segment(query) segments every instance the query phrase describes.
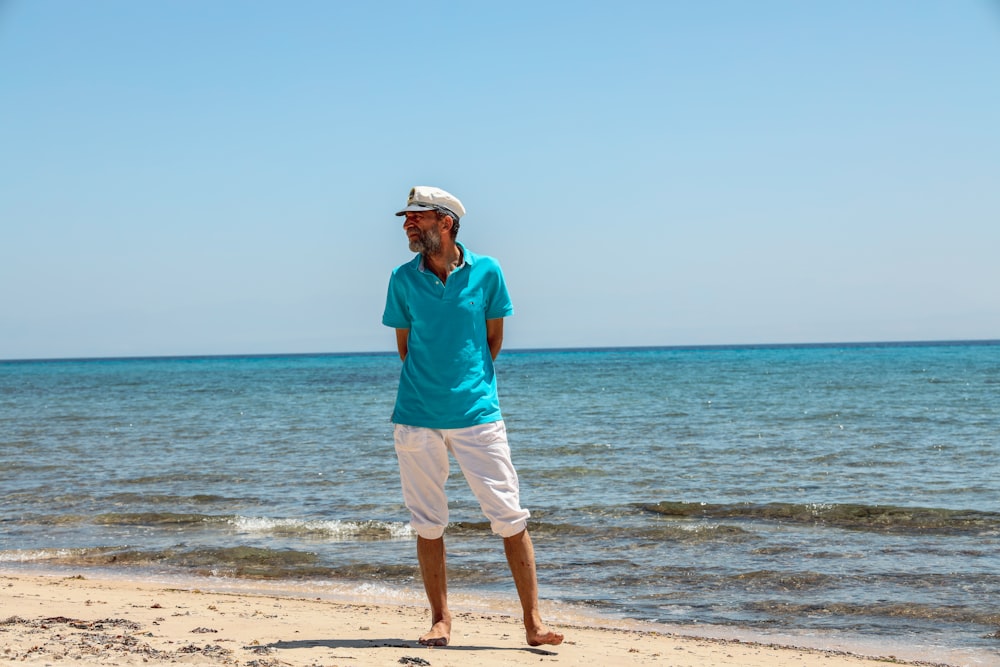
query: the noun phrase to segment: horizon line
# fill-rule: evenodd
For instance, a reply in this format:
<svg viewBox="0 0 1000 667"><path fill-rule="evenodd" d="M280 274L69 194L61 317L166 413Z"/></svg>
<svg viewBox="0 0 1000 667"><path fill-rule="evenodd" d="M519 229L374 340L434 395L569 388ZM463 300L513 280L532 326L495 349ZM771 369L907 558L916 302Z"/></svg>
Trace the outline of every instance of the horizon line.
<svg viewBox="0 0 1000 667"><path fill-rule="evenodd" d="M681 351L714 350L791 349L797 348L876 347L992 345L1000 345L1000 339L942 339L938 340L908 340L817 342L767 343L703 344L659 345L622 345L504 348L502 352L510 354L541 352L554 352L672 350ZM369 351L333 352L249 353L184 354L54 357L33 357L0 359L0 363L62 362L99 361L214 359L319 357L332 356L381 356L398 354L396 350L373 350Z"/></svg>

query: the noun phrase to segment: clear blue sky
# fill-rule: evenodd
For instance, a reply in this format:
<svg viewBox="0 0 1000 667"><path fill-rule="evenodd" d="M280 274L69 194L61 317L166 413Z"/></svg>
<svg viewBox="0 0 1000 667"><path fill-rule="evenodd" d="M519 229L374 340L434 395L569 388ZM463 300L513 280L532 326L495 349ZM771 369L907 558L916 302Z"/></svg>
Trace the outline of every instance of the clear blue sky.
<svg viewBox="0 0 1000 667"><path fill-rule="evenodd" d="M0 358L369 351L394 349L393 333L379 324L390 270L410 257L396 212L413 184L436 185L456 193L469 209L459 236L472 250L501 259L517 310L505 328L507 348L817 342L1000 338L1000 4L986 0L434 2L115 0L0 0Z"/></svg>

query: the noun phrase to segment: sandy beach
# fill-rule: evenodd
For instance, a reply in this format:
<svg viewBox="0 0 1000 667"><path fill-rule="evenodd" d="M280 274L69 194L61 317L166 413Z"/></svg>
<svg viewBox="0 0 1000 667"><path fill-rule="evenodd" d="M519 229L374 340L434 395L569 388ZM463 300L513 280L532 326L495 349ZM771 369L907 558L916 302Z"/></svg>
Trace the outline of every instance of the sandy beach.
<svg viewBox="0 0 1000 667"><path fill-rule="evenodd" d="M567 639L558 647L531 648L525 644L519 619L503 614L464 612L458 607L451 647L427 649L414 641L428 626L427 612L422 607L342 602L303 596L210 591L151 583L77 575L47 575L0 572L0 659L14 663L57 665L166 665L325 666L427 665L442 667L475 664L479 667L546 664L579 665L669 665L675 667L741 666L856 667L902 663L891 656L860 656L843 653L580 624L558 626Z"/></svg>

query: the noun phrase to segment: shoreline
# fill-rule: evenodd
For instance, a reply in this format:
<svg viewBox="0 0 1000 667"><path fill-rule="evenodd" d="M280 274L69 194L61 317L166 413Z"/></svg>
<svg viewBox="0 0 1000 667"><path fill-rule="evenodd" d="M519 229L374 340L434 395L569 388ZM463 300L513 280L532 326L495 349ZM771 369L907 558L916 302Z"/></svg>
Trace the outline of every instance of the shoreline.
<svg viewBox="0 0 1000 667"><path fill-rule="evenodd" d="M0 654L5 660L29 663L166 665L170 664L278 666L355 665L362 667L398 663L446 667L466 664L471 656L482 667L545 663L621 665L668 664L674 667L757 667L792 664L803 667L872 667L889 664L954 667L963 663L898 658L892 649L861 654L839 649L805 647L727 637L663 631L638 622L588 617L542 603L546 619L567 636L560 647L527 647L519 618L507 609L490 610L461 594L455 595L453 642L448 648L426 648L415 641L429 626L428 613L418 598L373 602L380 590L368 595L340 590L320 591L288 582L194 580L158 581L102 573L34 572L0 569Z"/></svg>

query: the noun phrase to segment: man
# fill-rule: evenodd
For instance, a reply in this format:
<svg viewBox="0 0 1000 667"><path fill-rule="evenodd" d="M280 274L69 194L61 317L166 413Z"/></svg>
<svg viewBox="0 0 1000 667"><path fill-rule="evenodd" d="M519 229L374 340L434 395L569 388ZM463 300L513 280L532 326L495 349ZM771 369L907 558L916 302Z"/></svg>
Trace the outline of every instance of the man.
<svg viewBox="0 0 1000 667"><path fill-rule="evenodd" d="M392 420L403 494L417 538L418 561L432 615L432 628L418 640L427 646L446 646L450 640L452 619L447 604L446 560L443 534L448 521L448 501L443 487L449 473L449 452L456 458L494 532L503 537L505 552L523 610L528 645L559 645L564 635L549 630L540 618L534 552L526 526L529 512L520 506L518 480L511 458L499 404L493 363L502 346L503 318L514 313L499 264L492 258L474 254L455 240L465 209L455 196L435 187L419 186L410 190L406 207L395 215L406 217L403 226L412 252L419 253L413 260L394 269L390 281L382 324L395 328L399 354L403 362Z"/></svg>

